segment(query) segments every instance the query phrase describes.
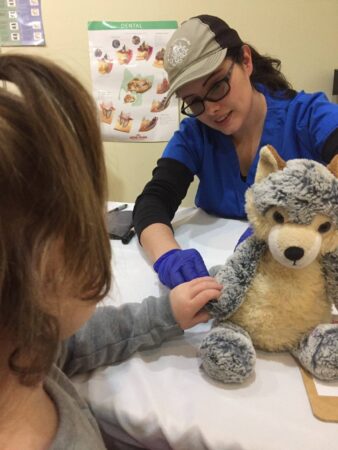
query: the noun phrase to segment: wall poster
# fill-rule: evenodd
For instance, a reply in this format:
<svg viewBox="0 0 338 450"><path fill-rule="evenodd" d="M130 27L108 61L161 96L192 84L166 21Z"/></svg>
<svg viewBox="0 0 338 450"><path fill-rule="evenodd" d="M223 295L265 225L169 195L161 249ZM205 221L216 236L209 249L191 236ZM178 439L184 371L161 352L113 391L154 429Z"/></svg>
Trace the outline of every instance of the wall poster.
<svg viewBox="0 0 338 450"><path fill-rule="evenodd" d="M44 31L42 21L40 0L0 0L0 46L44 46L45 42Z"/></svg>
<svg viewBox="0 0 338 450"><path fill-rule="evenodd" d="M177 26L177 21L117 22L95 22L88 22L90 62L93 85L93 95L97 103L103 136L105 140L136 142L152 142L167 141L178 127L179 119L177 99L173 96L168 105L165 105L166 93L169 88L167 75L163 67L163 55L166 44Z"/></svg>

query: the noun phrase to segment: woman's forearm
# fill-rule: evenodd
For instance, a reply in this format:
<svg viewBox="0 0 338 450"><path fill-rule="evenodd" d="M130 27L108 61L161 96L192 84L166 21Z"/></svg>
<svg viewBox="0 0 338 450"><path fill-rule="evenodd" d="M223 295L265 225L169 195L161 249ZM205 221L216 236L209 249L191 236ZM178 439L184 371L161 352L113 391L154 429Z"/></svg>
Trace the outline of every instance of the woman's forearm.
<svg viewBox="0 0 338 450"><path fill-rule="evenodd" d="M180 248L180 247L176 240L170 227L164 224L160 223L154 223L145 228L142 232L140 238L141 245L151 261L154 262L163 254L171 249Z"/></svg>

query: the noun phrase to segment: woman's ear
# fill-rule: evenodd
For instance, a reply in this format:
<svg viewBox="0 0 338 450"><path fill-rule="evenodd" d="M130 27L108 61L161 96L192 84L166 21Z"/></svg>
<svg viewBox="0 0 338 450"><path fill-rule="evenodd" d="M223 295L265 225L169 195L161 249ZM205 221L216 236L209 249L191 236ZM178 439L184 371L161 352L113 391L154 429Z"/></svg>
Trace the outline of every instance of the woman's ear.
<svg viewBox="0 0 338 450"><path fill-rule="evenodd" d="M242 52L243 58L242 65L244 69L248 74L250 76L252 73L253 69L252 56L250 47L246 44L245 43L242 47Z"/></svg>

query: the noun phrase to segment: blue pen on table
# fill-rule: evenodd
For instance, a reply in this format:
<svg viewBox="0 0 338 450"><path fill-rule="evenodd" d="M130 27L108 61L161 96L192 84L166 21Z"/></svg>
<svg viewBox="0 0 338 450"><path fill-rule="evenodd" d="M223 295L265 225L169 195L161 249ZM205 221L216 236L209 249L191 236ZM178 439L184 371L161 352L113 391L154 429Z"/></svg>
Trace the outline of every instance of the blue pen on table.
<svg viewBox="0 0 338 450"><path fill-rule="evenodd" d="M122 204L112 209L111 211L121 211L127 208L128 206L129 205L125 203L123 204Z"/></svg>

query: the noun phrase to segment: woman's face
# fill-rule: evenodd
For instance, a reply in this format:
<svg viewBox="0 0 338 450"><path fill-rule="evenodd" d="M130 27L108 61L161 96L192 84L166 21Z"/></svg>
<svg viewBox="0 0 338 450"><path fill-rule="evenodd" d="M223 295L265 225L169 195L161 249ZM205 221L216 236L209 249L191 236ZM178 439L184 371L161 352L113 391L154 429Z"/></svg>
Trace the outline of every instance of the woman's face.
<svg viewBox="0 0 338 450"><path fill-rule="evenodd" d="M249 79L253 69L250 48L244 44L243 49L243 62L240 64L234 64L229 79L230 91L224 98L216 102L204 101L205 111L197 117L204 124L227 135L235 135L240 132L250 118L250 114L252 103L253 89ZM204 97L216 83L223 79L227 74L232 64L232 60L226 58L218 69L205 77L192 81L178 90L177 94L184 102L189 103L196 97Z"/></svg>

